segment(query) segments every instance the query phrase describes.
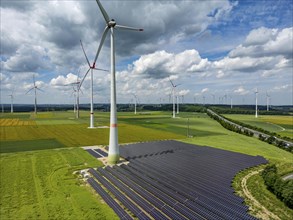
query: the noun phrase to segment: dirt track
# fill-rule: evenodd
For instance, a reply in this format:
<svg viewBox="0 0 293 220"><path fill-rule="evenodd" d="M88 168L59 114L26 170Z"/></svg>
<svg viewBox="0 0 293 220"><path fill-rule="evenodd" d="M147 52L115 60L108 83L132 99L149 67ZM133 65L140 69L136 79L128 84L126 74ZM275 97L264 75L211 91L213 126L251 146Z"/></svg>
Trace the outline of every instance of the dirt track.
<svg viewBox="0 0 293 220"><path fill-rule="evenodd" d="M242 180L241 183L242 188L245 195L253 204L254 202L254 206L259 208L260 210L257 214L257 216L258 218L267 220L268 219L273 219L280 220L280 218L273 213L268 210L256 200L253 196L249 191L247 187L247 180L251 177L261 172L262 170L261 168L260 170L254 171L245 176Z"/></svg>

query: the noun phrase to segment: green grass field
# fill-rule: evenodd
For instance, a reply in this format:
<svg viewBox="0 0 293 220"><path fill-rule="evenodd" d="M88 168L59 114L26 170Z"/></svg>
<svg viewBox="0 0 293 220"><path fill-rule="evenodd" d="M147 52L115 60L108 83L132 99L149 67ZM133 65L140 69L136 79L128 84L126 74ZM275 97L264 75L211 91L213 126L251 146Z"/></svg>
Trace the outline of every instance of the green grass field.
<svg viewBox="0 0 293 220"><path fill-rule="evenodd" d="M293 116L285 116L265 115L261 115L257 118L256 119L254 115L240 115L226 114L225 117L245 123L254 126L267 130L267 131L274 132L282 136L286 136L292 138L293 138Z"/></svg>
<svg viewBox="0 0 293 220"><path fill-rule="evenodd" d="M0 215L1 219L14 219L75 219L117 219L115 213L94 194L92 192L90 188L86 186L82 180L72 173L76 170L88 167L97 167L102 165L96 160L83 150L79 148L74 149L68 149L28 152L24 153L2 154L0 159L1 165L1 177L0 188L1 192L0 209Z"/></svg>
<svg viewBox="0 0 293 220"><path fill-rule="evenodd" d="M25 119L33 121L35 125L20 126L16 125L12 126L0 126L1 153L1 164L0 213L1 219L114 219L115 215L93 191L90 187L86 186L73 172L82 168L102 166L101 164L86 152L79 148L80 146L97 145L107 145L109 128L88 129L89 121L89 112L81 112L81 118L76 120L72 112L47 112L39 114L35 117L26 115ZM288 172L292 171L292 154L254 138L247 137L227 130L203 113L180 113L179 118L172 119L170 112L152 112L147 114L118 113L119 129L119 143L125 143L151 141L167 139L175 139L194 144L213 147L253 155L261 155ZM95 126L109 126L109 113L95 113ZM21 119L23 114L7 114L10 119ZM287 211L285 207L278 207L279 212ZM274 203L274 198L277 205L277 199L273 197L269 200ZM52 146L57 149L43 150ZM259 190L267 191L263 185ZM251 182L251 188L258 182ZM187 139L187 133L193 137ZM20 152L25 150L33 150L28 152ZM62 146L66 148L57 148Z"/></svg>

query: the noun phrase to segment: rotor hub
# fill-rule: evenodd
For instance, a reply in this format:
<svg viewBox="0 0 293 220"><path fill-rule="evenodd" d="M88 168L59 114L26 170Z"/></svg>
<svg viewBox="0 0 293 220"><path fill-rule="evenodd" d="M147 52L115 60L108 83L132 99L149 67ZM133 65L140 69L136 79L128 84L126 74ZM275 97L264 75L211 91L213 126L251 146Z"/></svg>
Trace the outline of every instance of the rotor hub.
<svg viewBox="0 0 293 220"><path fill-rule="evenodd" d="M109 28L113 27L114 28L116 24L116 21L113 19L112 19L108 22L108 26Z"/></svg>

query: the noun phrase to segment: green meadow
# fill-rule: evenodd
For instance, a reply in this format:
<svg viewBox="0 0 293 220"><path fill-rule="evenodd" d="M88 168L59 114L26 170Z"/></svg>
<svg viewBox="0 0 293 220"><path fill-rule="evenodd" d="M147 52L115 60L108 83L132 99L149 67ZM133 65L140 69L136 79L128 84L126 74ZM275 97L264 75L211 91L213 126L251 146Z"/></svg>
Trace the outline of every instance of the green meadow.
<svg viewBox="0 0 293 220"><path fill-rule="evenodd" d="M225 117L245 123L254 126L258 127L271 132L274 132L282 136L286 136L292 138L293 138L293 116L286 116L266 115L261 115L257 118L256 119L254 115L244 115L226 114Z"/></svg>
<svg viewBox="0 0 293 220"><path fill-rule="evenodd" d="M86 168L102 166L102 164L80 148L81 146L98 145L107 145L109 136L109 113L95 112L95 126L104 128L88 129L89 121L89 113L82 110L80 119L75 119L73 112L48 112L40 113L36 116L25 113L2 114L0 120L0 138L1 142L0 149L1 182L0 187L0 219L116 219L115 214L91 188L85 184L75 171ZM171 112L152 112L135 114L134 113L118 113L119 132L119 144L127 143L173 139L204 146L210 146L226 150L253 155L261 155L273 163L277 163L283 173L292 172L292 154L254 138L249 137L229 131L203 113L180 113L176 119L171 119ZM263 200L263 204L267 204L267 198L263 198L257 194L266 195L267 191L263 185L254 195ZM288 212L287 208L281 205L277 207L279 212ZM278 201L274 196L270 196L269 201L274 204ZM251 191L258 182L250 182Z"/></svg>

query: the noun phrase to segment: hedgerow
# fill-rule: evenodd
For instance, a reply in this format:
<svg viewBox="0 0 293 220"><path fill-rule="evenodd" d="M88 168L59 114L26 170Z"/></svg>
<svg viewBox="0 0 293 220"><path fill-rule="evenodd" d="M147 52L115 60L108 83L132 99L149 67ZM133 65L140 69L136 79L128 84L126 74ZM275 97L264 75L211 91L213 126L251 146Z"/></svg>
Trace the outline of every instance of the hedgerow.
<svg viewBox="0 0 293 220"><path fill-rule="evenodd" d="M277 198L284 202L289 208L293 208L293 180L291 179L287 180L283 180L278 174L276 165L274 163L273 165L269 165L262 171L261 175L263 178L268 190L269 190L277 196Z"/></svg>

